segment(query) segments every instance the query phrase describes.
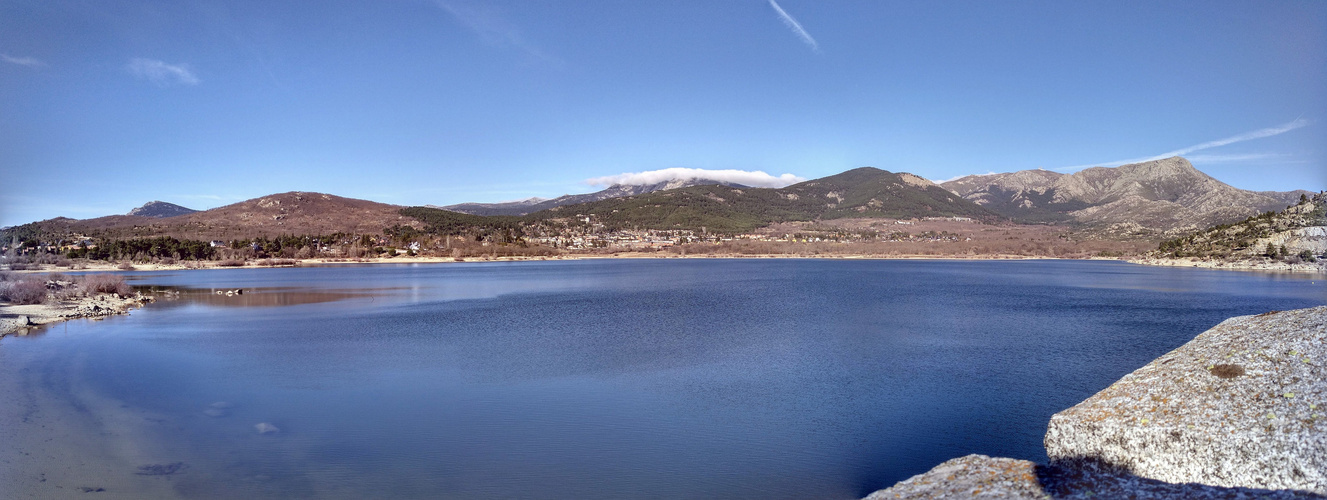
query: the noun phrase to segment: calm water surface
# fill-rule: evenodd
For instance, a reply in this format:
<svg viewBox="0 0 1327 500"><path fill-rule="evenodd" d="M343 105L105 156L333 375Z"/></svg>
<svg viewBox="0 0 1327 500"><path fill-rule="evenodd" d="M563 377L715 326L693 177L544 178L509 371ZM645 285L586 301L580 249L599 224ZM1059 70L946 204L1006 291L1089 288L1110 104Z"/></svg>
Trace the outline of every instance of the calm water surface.
<svg viewBox="0 0 1327 500"><path fill-rule="evenodd" d="M1045 461L1041 442L1048 418L1230 316L1327 304L1323 277L1146 267L1111 262L1037 261L991 262L779 260L600 261L310 268L129 274L137 285L181 288L180 298L102 322L71 322L37 337L5 339L0 348L5 363L41 374L74 373L101 398L157 415L142 438L190 467L171 478L179 495L202 498L856 498L969 452ZM264 421L281 432L260 435L253 426ZM211 290L245 288L244 296L215 295Z"/></svg>

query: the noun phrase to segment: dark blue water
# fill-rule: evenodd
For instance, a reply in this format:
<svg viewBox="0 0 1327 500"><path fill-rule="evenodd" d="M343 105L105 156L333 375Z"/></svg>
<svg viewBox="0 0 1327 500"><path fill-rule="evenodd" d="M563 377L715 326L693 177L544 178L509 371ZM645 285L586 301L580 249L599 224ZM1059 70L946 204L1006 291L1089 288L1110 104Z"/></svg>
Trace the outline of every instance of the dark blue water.
<svg viewBox="0 0 1327 500"><path fill-rule="evenodd" d="M1040 261L618 260L572 262L391 266L136 273L135 284L202 289L111 321L73 323L38 338L4 339L5 361L57 373L79 358L79 374L101 397L166 416L166 425L148 426L150 440L191 467L173 479L179 494L202 498L857 498L958 456L974 453L1045 461L1041 442L1048 418L1230 316L1327 304L1322 277L1135 266L1112 262ZM243 296L216 296L212 288L245 288ZM275 425L281 432L259 435L258 422Z"/></svg>

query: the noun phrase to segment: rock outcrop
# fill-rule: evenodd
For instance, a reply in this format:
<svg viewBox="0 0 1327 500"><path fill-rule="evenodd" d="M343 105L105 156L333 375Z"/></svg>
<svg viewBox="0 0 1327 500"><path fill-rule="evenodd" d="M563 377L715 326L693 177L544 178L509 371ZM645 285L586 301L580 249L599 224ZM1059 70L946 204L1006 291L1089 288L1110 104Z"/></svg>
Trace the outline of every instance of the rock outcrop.
<svg viewBox="0 0 1327 500"><path fill-rule="evenodd" d="M1188 343L1132 373L1087 400L1052 417L1044 442L1052 463L1072 464L1090 462L1159 481L1235 487L1302 490L1327 495L1327 380L1327 306L1229 319Z"/></svg>
<svg viewBox="0 0 1327 500"><path fill-rule="evenodd" d="M1037 476L1038 465L1030 461L1005 458L995 458L974 454L944 462L927 472L901 482L890 488L873 493L864 500L872 500L927 498L983 498L1021 500L1040 500L1053 498L1044 490Z"/></svg>
<svg viewBox="0 0 1327 500"><path fill-rule="evenodd" d="M1277 212L1267 212L1246 219L1237 223L1217 226L1162 243L1153 256L1172 257L1210 257L1228 260L1234 259L1261 258L1269 256L1282 259L1302 256L1305 261L1327 253L1327 193L1317 193L1312 196L1304 196L1295 204Z"/></svg>
<svg viewBox="0 0 1327 500"><path fill-rule="evenodd" d="M901 498L1151 498L1158 499L1327 498L1327 338L1327 306L1231 318L1123 378L1087 400L1053 416L1044 441L1051 463L1045 466L1022 460L971 455L942 463L931 470L868 496L869 500Z"/></svg>
<svg viewBox="0 0 1327 500"><path fill-rule="evenodd" d="M1144 478L1097 466L1040 465L1030 461L990 457L975 454L944 462L927 472L901 482L890 488L874 492L864 500L921 499L944 499L1081 500L1118 499L1193 500L1276 500L1323 499L1321 495L1305 491L1213 486L1194 483L1170 483Z"/></svg>
<svg viewBox="0 0 1327 500"><path fill-rule="evenodd" d="M199 211L167 202L157 201L152 201L141 206L131 210L127 215L157 218L165 218L191 214Z"/></svg>

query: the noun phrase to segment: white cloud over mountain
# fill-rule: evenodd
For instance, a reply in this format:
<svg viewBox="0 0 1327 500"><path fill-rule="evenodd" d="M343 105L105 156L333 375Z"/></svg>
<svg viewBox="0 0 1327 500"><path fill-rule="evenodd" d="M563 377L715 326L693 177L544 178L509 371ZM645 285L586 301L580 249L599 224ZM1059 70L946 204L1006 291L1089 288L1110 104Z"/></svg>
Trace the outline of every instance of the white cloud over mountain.
<svg viewBox="0 0 1327 500"><path fill-rule="evenodd" d="M801 177L788 173L775 176L762 171L748 171L732 169L718 170L687 168L669 168L658 170L630 173L587 179L585 183L594 186L609 186L614 184L631 185L645 185L663 182L693 179L705 179L732 183L755 187L779 188L807 180Z"/></svg>

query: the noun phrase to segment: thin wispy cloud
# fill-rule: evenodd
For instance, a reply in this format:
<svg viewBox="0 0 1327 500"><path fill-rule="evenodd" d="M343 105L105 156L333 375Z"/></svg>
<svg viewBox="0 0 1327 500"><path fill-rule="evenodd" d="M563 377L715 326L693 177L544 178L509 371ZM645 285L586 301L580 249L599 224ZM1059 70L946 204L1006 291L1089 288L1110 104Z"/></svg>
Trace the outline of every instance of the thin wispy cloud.
<svg viewBox="0 0 1327 500"><path fill-rule="evenodd" d="M1096 166L1105 167L1114 167L1129 164L1151 161L1177 156L1184 156L1190 153L1224 146L1236 143L1276 136L1311 124L1311 120L1300 118L1279 126L1265 128L1225 138L1207 142L1147 157L1084 165L1057 168L1051 170L1058 171L1072 171ZM1251 160L1255 158L1235 158L1241 155L1206 155L1208 159L1224 157L1232 159L1216 161L1245 161ZM1192 160L1203 157L1202 156L1188 158Z"/></svg>
<svg viewBox="0 0 1327 500"><path fill-rule="evenodd" d="M662 182L695 179L703 179L734 183L752 187L766 187L779 188L803 181L807 179L788 173L776 176L760 171L748 171L732 169L716 170L688 168L669 168L665 169L623 174L587 179L585 183L594 186L608 186L616 184L627 185L641 185L656 184Z"/></svg>
<svg viewBox="0 0 1327 500"><path fill-rule="evenodd" d="M46 64L38 59L31 57L17 57L6 54L0 54L0 59L8 63L22 66L37 67L46 66Z"/></svg>
<svg viewBox="0 0 1327 500"><path fill-rule="evenodd" d="M979 176L977 177L986 176L997 175L997 173L992 171L987 172L989 173L979 174L965 174L952 177L947 179L941 180L937 180L929 179L936 184L940 184L960 179L965 177L974 176Z"/></svg>
<svg viewBox="0 0 1327 500"><path fill-rule="evenodd" d="M816 41L802 26L797 20L790 15L774 0L768 0L769 5L772 7L787 27L815 52L819 52L819 47Z"/></svg>
<svg viewBox="0 0 1327 500"><path fill-rule="evenodd" d="M1251 153L1249 154L1208 154L1186 155L1186 158L1193 162L1200 163L1233 163L1257 161L1266 161L1285 160L1289 159L1292 155L1273 153Z"/></svg>
<svg viewBox="0 0 1327 500"><path fill-rule="evenodd" d="M144 58L133 58L126 66L126 70L131 74L139 78L145 79L159 86L184 85L194 86L202 82L186 64L169 64L163 61Z"/></svg>
<svg viewBox="0 0 1327 500"><path fill-rule="evenodd" d="M548 54L532 43L525 39L520 30L512 23L495 6L460 0L435 0L435 4L477 35L486 43L496 46L516 49L542 60L553 62L557 62L556 58Z"/></svg>
<svg viewBox="0 0 1327 500"><path fill-rule="evenodd" d="M245 199L238 196L231 195L199 194L177 194L172 197L179 199L199 200L210 201L239 201Z"/></svg>

